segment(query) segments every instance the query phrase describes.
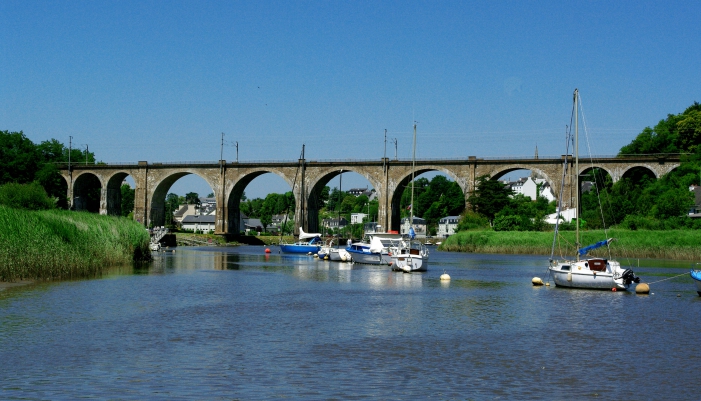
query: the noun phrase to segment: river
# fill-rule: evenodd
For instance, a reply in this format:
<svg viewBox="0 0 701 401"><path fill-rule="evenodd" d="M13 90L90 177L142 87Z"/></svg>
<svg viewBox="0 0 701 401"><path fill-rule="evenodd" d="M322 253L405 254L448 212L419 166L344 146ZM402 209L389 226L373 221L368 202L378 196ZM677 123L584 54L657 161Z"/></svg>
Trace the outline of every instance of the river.
<svg viewBox="0 0 701 401"><path fill-rule="evenodd" d="M261 247L243 246L227 248L178 248L175 253L160 253L147 269L119 268L98 279L44 283L0 290L0 399L164 399L530 399L698 399L697 372L701 358L695 348L701 328L701 299L688 275L651 284L651 295L531 286L532 276L546 277L547 258L539 256L465 254L432 251L428 273L391 273L387 267L343 264L278 254L276 246L268 256ZM635 271L648 283L689 271L687 262L636 261ZM448 283L438 279L444 270L453 278Z"/></svg>

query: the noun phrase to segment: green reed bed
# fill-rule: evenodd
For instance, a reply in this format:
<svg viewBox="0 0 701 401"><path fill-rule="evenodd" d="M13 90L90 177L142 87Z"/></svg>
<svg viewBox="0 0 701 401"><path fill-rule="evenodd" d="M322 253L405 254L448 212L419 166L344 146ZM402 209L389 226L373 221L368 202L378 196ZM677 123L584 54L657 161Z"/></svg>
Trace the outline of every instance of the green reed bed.
<svg viewBox="0 0 701 401"><path fill-rule="evenodd" d="M59 279L89 277L98 274L105 268L110 266L150 258L150 253L148 249L149 234L140 224L125 218L59 210L31 211L16 209L0 206L0 281L12 281L20 279Z"/></svg>
<svg viewBox="0 0 701 401"><path fill-rule="evenodd" d="M701 230L679 230L657 231L640 230L635 231L615 229L608 231L608 237L617 239L611 244L611 256L617 258L658 258L684 260L701 260ZM447 251L485 253L520 254L531 254L550 255L553 238L553 232L530 232L481 230L483 231L465 231L454 234L444 241L439 249ZM569 231L560 233L555 249L555 258L575 256L574 238L576 233ZM607 238L603 230L593 230L580 232L582 246L588 245ZM609 257L608 252L605 248L589 253L594 256Z"/></svg>

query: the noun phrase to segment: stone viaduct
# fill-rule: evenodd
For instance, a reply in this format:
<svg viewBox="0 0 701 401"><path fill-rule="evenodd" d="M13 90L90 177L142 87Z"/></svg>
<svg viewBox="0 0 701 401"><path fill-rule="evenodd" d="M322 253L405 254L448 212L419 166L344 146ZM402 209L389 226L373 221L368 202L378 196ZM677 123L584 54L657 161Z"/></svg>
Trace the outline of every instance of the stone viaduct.
<svg viewBox="0 0 701 401"><path fill-rule="evenodd" d="M86 195L91 189L100 187L99 214L118 214L121 209L121 184L128 175L135 181L135 196L134 219L144 224L157 226L165 224L165 198L172 184L185 175L192 174L198 175L210 185L216 198L216 234L240 233L240 199L247 185L258 176L268 173L277 174L289 184L295 197L295 234L301 226L310 233L319 230L317 196L327 183L342 172L355 172L366 178L376 191L379 203L378 223L385 229L399 230L400 221L399 206L402 192L412 179L412 160L381 160L347 161L311 161L302 159L288 162L227 162L223 160L212 163L149 163L77 165L62 168L61 172L67 183L71 207L77 210L88 209ZM512 171L523 169L530 170L549 182L556 196L563 190L563 205L572 205L574 174L567 174L563 179L563 166L567 163L569 172L573 172L574 164L571 157L550 158L484 159L471 156L465 159L442 160L438 159L415 161L415 176L432 170L445 173L461 187L466 200L474 188L476 180L485 174L495 180ZM604 169L615 183L634 169L645 169L658 178L678 167L681 159L674 155L647 155L635 157L599 157L580 161L579 176L594 168ZM98 212L96 203L91 209Z"/></svg>

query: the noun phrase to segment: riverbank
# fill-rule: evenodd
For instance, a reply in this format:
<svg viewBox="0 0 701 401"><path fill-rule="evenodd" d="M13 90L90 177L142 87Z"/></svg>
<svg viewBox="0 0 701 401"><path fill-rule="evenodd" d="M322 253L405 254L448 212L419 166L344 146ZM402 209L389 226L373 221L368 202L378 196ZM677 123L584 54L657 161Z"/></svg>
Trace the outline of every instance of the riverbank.
<svg viewBox="0 0 701 401"><path fill-rule="evenodd" d="M679 230L657 231L639 230L635 231L616 229L608 231L607 235L603 230L581 231L581 244L586 245L608 238L616 239L611 245L611 254L617 258L646 258L684 260L701 260L701 230ZM518 254L550 255L552 246L553 232L530 232L477 230L459 232L445 239L439 249L445 251L483 253ZM555 258L572 257L575 253L575 232L571 231L560 232L560 238L555 247ZM594 256L609 257L605 248L589 253Z"/></svg>
<svg viewBox="0 0 701 401"><path fill-rule="evenodd" d="M138 222L125 218L61 210L27 211L0 206L0 281L14 282L20 280L39 280L90 277L97 275L109 266L151 259L148 249L149 234Z"/></svg>

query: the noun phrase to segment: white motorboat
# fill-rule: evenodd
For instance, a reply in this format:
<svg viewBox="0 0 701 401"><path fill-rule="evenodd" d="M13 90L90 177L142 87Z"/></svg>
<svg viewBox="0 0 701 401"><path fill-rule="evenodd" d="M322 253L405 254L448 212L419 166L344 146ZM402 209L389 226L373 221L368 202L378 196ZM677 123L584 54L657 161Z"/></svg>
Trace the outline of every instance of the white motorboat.
<svg viewBox="0 0 701 401"><path fill-rule="evenodd" d="M380 265L390 265L392 258L389 251L389 248L396 245L403 237L397 233L376 233L374 234L368 234L369 242L350 243L346 249L351 256L354 263Z"/></svg>
<svg viewBox="0 0 701 401"><path fill-rule="evenodd" d="M425 245L418 241L407 239L408 240L403 240L395 247L390 247L390 251L392 259L392 270L396 271L413 272L420 272L427 271L429 251Z"/></svg>
<svg viewBox="0 0 701 401"><path fill-rule="evenodd" d="M575 132L574 148L575 158L575 186L576 234L575 245L577 249L577 256L572 260L565 260L557 261L553 260L559 225L559 215L556 221L555 230L549 268L549 272L557 286L562 287L592 289L627 290L633 282L638 283L639 279L632 270L622 268L619 262L611 259L595 258L582 258L590 251L602 247L608 247L614 238L607 239L580 249L579 220L579 171L578 132L578 90L574 90L574 105L573 112ZM565 178L568 162L565 156L563 172L563 183ZM560 198L560 204L563 197L562 189L561 187ZM562 210L561 203L558 210Z"/></svg>

